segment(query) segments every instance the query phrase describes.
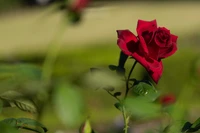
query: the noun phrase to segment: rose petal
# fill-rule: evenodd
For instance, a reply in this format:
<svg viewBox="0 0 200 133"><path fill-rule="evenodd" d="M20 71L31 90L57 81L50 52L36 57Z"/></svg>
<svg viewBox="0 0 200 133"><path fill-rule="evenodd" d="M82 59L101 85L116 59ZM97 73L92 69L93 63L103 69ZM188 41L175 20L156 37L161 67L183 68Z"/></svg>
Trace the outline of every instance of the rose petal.
<svg viewBox="0 0 200 133"><path fill-rule="evenodd" d="M140 35L145 31L152 32L154 32L157 28L157 24L156 20L149 21L139 20L138 21L138 22L136 30L139 36Z"/></svg>
<svg viewBox="0 0 200 133"><path fill-rule="evenodd" d="M176 52L177 51L177 47L176 43L172 42L172 46L170 47L164 48L160 48L159 52L159 56L158 54L159 57L159 60L170 56Z"/></svg>
<svg viewBox="0 0 200 133"><path fill-rule="evenodd" d="M141 56L137 53L136 52L132 54L132 57L140 63L147 71L151 77L154 81L155 83L159 83L158 82L162 74L163 70L163 66L161 61L159 62L155 60L150 58L148 59L145 58Z"/></svg>
<svg viewBox="0 0 200 133"><path fill-rule="evenodd" d="M136 36L131 32L128 30L117 30L118 35L118 39L117 43L120 48L125 54L130 55L135 51L135 48L136 50L138 46L137 44L138 40Z"/></svg>
<svg viewBox="0 0 200 133"><path fill-rule="evenodd" d="M154 33L157 29L157 24L156 20L149 21L139 20L138 21L137 28L136 28L140 42L140 44L139 48L141 52L142 53L147 54L145 55L149 54L148 48L147 47L148 43L150 43L153 38L154 34Z"/></svg>
<svg viewBox="0 0 200 133"><path fill-rule="evenodd" d="M121 50L127 55L131 56L132 54L128 49L126 44L124 40L120 39L118 39L117 42L118 45Z"/></svg>
<svg viewBox="0 0 200 133"><path fill-rule="evenodd" d="M171 37L170 30L166 29L168 28L163 27L159 27L155 34L154 40L156 44L160 47L164 48L165 47L170 47L172 43L171 44L172 40L171 42Z"/></svg>
<svg viewBox="0 0 200 133"><path fill-rule="evenodd" d="M131 31L127 30L117 30L118 38L122 39L127 43L131 41L137 42L139 40L137 38Z"/></svg>
<svg viewBox="0 0 200 133"><path fill-rule="evenodd" d="M172 42L177 43L178 36L171 34Z"/></svg>

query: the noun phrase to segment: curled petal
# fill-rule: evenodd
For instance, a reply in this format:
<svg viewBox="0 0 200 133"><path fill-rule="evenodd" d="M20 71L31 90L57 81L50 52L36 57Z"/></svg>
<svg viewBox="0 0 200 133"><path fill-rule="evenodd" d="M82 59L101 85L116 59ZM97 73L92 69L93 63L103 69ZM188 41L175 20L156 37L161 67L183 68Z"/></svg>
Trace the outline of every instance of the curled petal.
<svg viewBox="0 0 200 133"><path fill-rule="evenodd" d="M138 41L136 36L128 30L117 30L118 36L118 38L117 43L119 47L125 54L131 56L129 55L133 55L131 54L136 50L138 45L137 44Z"/></svg>
<svg viewBox="0 0 200 133"><path fill-rule="evenodd" d="M161 60L160 62L153 59L149 58L148 59L143 57L136 53L133 53L132 55L134 59L136 59L147 71L155 83L159 83L158 82L161 77L163 70L163 66Z"/></svg>
<svg viewBox="0 0 200 133"><path fill-rule="evenodd" d="M139 50L146 55L150 54L149 53L147 46L150 43L154 36L154 34L157 29L157 24L156 20L149 21L139 20L138 21L138 22L136 30L138 34L138 39L139 37L140 43Z"/></svg>
<svg viewBox="0 0 200 133"><path fill-rule="evenodd" d="M117 32L118 38L122 39L127 43L131 41L137 42L139 40L137 38L131 31L127 30L117 30Z"/></svg>
<svg viewBox="0 0 200 133"><path fill-rule="evenodd" d="M167 48L160 48L159 53L159 60L170 56L176 52L177 50L177 45L176 44L172 42L173 43L171 47Z"/></svg>
<svg viewBox="0 0 200 133"><path fill-rule="evenodd" d="M136 30L138 34L139 35L140 35L144 32L146 31L150 32L154 32L157 28L157 24L156 20L149 21L139 20L138 21L138 22Z"/></svg>

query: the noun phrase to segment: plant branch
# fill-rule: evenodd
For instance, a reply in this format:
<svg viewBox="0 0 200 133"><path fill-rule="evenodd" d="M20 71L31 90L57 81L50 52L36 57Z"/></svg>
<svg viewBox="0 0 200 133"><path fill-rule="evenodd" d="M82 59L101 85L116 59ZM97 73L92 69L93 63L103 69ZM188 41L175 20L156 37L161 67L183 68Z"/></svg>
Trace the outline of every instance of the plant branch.
<svg viewBox="0 0 200 133"><path fill-rule="evenodd" d="M106 90L108 93L110 95L116 99L120 102L121 100L112 94L110 91Z"/></svg>
<svg viewBox="0 0 200 133"><path fill-rule="evenodd" d="M135 67L137 63L136 59L129 73L128 77L126 81L126 87L125 98L126 98L130 89L129 86L129 82L132 72Z"/></svg>
<svg viewBox="0 0 200 133"><path fill-rule="evenodd" d="M128 133L128 131L129 125L128 127L129 119L131 117L127 116L127 114L125 108L124 106L122 110L124 122L124 133Z"/></svg>

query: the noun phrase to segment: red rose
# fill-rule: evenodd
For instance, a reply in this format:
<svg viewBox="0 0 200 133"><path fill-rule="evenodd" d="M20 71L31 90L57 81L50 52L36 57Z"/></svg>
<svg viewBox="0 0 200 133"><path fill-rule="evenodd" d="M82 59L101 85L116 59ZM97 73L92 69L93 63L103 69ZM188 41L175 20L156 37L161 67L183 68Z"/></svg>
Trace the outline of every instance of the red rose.
<svg viewBox="0 0 200 133"><path fill-rule="evenodd" d="M161 96L159 100L162 105L169 105L175 103L176 99L174 95L172 94L167 94L169 95L165 95Z"/></svg>
<svg viewBox="0 0 200 133"><path fill-rule="evenodd" d="M171 34L169 30L165 28L157 27L157 25L156 20L150 21L148 21L138 20L137 31L138 36L136 36L131 32L128 30L117 30L118 35L118 39L117 43L120 48L126 55L131 56L136 60L143 66L144 66L154 81L157 83L162 75L163 67L161 59L165 58L171 55L176 52L177 48L176 43L178 37L174 35Z"/></svg>
<svg viewBox="0 0 200 133"><path fill-rule="evenodd" d="M77 12L81 12L82 9L86 7L89 2L89 0L73 0L72 4L71 5L71 10Z"/></svg>

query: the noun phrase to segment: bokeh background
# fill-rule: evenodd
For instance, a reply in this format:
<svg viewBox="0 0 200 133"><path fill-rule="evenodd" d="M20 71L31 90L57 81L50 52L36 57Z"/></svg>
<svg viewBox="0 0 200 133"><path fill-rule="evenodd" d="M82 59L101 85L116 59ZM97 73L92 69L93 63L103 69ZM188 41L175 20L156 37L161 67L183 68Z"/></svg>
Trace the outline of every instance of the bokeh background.
<svg viewBox="0 0 200 133"><path fill-rule="evenodd" d="M187 0L183 1L161 0L153 1L149 0L143 1L128 1L120 0L116 1L106 0L93 0L83 12L82 21L77 24L72 24L68 22L64 13L60 10L54 11L54 3L37 5L34 1L12 0L0 0L0 60L2 64L29 63L31 64L42 65L50 44L55 43L62 45L57 58L53 71L53 77L65 77L71 83L81 86L81 79L84 73L88 72L91 67L99 67L108 68L109 63L117 65L120 51L116 43L117 39L116 29L129 29L136 34L137 19L150 20L156 19L159 26L167 27L174 34L179 36L178 41L178 51L172 56L163 60L164 68L163 76L155 87L163 93L173 93L188 107L188 119L192 121L199 117L200 105L200 94L199 83L200 75L199 71L200 67L197 63L200 55L200 19L199 14L200 10L198 1L193 1ZM104 132L108 129L114 126L119 116L120 112L113 107L114 101L107 93L100 91L95 91L91 89L80 89L83 96L94 127L100 132ZM76 129L66 129L60 122L52 110L47 107L41 121L49 128L50 132L55 132L67 130L67 132L77 132ZM5 108L0 117L0 118L13 117L19 117L24 116L33 117L32 114L21 112L17 109ZM145 70L139 65L137 65L135 75L139 78L146 76ZM128 61L126 67L130 69L132 61Z"/></svg>

